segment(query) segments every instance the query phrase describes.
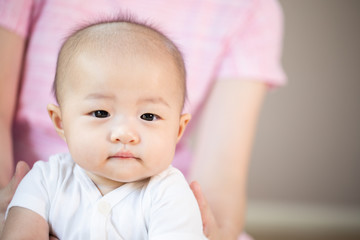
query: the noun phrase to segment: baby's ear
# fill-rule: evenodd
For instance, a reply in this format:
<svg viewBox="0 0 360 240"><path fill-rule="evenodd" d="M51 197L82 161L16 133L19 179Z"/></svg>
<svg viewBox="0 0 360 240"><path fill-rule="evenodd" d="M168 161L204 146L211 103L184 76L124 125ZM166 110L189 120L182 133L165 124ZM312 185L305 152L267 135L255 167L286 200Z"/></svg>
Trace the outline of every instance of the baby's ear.
<svg viewBox="0 0 360 240"><path fill-rule="evenodd" d="M180 117L179 131L178 132L178 133L177 141L178 143L181 138L185 130L185 129L191 118L191 114L187 113L183 114Z"/></svg>
<svg viewBox="0 0 360 240"><path fill-rule="evenodd" d="M56 131L61 138L66 141L65 137L64 132L62 121L61 111L59 106L52 104L48 104L47 108L48 112L49 115L54 125Z"/></svg>

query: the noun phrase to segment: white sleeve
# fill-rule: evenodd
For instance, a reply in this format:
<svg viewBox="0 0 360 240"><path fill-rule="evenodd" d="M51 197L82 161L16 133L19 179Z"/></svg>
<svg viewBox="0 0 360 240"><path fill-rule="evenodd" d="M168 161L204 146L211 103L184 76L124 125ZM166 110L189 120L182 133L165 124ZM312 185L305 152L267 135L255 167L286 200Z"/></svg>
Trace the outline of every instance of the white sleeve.
<svg viewBox="0 0 360 240"><path fill-rule="evenodd" d="M176 240L191 239L195 240L200 239L207 239L203 234L202 221L200 211L196 200L183 175L176 169L172 168L169 174L156 183L155 187L150 181L150 185L152 197L149 218L148 235L150 240L156 240L169 239Z"/></svg>
<svg viewBox="0 0 360 240"><path fill-rule="evenodd" d="M16 206L26 208L35 212L42 216L48 222L49 211L50 205L49 190L53 191L57 184L53 185L51 190L50 186L51 186L50 182L57 178L58 175L53 167L51 167L49 162L37 161L33 167L27 174L20 183L15 193L13 198L8 207L6 214L6 217L10 208ZM52 166L56 162L52 161Z"/></svg>

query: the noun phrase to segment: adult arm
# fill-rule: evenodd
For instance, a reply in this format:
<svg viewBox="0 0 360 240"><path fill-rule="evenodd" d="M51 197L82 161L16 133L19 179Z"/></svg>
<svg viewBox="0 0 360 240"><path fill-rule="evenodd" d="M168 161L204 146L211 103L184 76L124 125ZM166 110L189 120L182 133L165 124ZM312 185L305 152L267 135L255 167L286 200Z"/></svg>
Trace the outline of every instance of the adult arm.
<svg viewBox="0 0 360 240"><path fill-rule="evenodd" d="M9 211L9 213L2 233L1 240L12 239L16 239L20 240L23 239L29 240L33 239L39 240L44 239L49 240L49 227L45 219L38 214L28 209L20 207L12 207Z"/></svg>
<svg viewBox="0 0 360 240"><path fill-rule="evenodd" d="M219 239L236 239L243 230L246 200L246 181L250 156L258 114L262 104L267 88L266 84L255 81L228 79L223 79L216 82L205 106L200 120L198 123L198 129L195 139L195 158L191 170L190 179L195 179L201 185L203 194L207 200L207 204L196 185L192 184L192 188L199 203L201 209L205 233L210 240Z"/></svg>
<svg viewBox="0 0 360 240"><path fill-rule="evenodd" d="M16 104L19 81L21 69L21 65L24 51L25 39L14 33L9 31L4 28L0 27L0 102L0 153L0 189L8 184L13 173L12 137L11 130Z"/></svg>

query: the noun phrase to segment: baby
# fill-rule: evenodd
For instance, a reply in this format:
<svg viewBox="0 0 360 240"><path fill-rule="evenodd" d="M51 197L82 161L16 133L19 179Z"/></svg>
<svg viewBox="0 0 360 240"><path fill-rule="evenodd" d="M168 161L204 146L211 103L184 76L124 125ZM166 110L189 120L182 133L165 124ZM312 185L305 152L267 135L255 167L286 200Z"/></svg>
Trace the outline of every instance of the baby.
<svg viewBox="0 0 360 240"><path fill-rule="evenodd" d="M207 239L203 236L201 217L196 200L182 174L171 165L177 143L181 137L191 116L182 112L186 94L185 71L183 59L175 44L160 32L146 25L130 19L98 22L85 27L72 34L63 45L59 53L54 86L54 90L58 105L48 104L48 112L57 132L67 143L70 153L51 156L48 162L37 162L20 184L9 207L2 239L48 239L50 234L60 239L123 239L127 240L144 239Z"/></svg>

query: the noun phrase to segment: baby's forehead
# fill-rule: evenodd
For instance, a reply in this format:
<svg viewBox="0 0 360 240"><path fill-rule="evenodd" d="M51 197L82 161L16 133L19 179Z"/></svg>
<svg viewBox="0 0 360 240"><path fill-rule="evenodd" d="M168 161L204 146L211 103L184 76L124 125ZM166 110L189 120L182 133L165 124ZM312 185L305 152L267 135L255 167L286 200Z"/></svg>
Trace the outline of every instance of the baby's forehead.
<svg viewBox="0 0 360 240"><path fill-rule="evenodd" d="M147 57L150 59L162 59L168 63L172 63L185 78L185 69L183 59L181 54L173 42L160 32L154 29L138 24L123 22L113 23L99 24L87 27L70 36L63 46L60 52L58 62L59 68L67 66L61 62L69 62L81 54L91 53L101 57L101 56L113 59L124 59L138 56ZM61 71L64 69L58 69Z"/></svg>
<svg viewBox="0 0 360 240"><path fill-rule="evenodd" d="M154 59L161 59L168 64L171 63L175 68L179 76L181 88L185 97L186 93L185 81L186 73L182 56L176 45L162 33L145 25L135 23L121 22L112 22L110 23L102 23L88 26L82 29L77 31L68 38L63 45L59 54L56 75L54 85L54 91L58 100L59 90L62 88L64 76L77 69L73 63L80 55L87 54L96 54L96 57L101 56L111 60L129 57L143 56L148 57L150 61Z"/></svg>

